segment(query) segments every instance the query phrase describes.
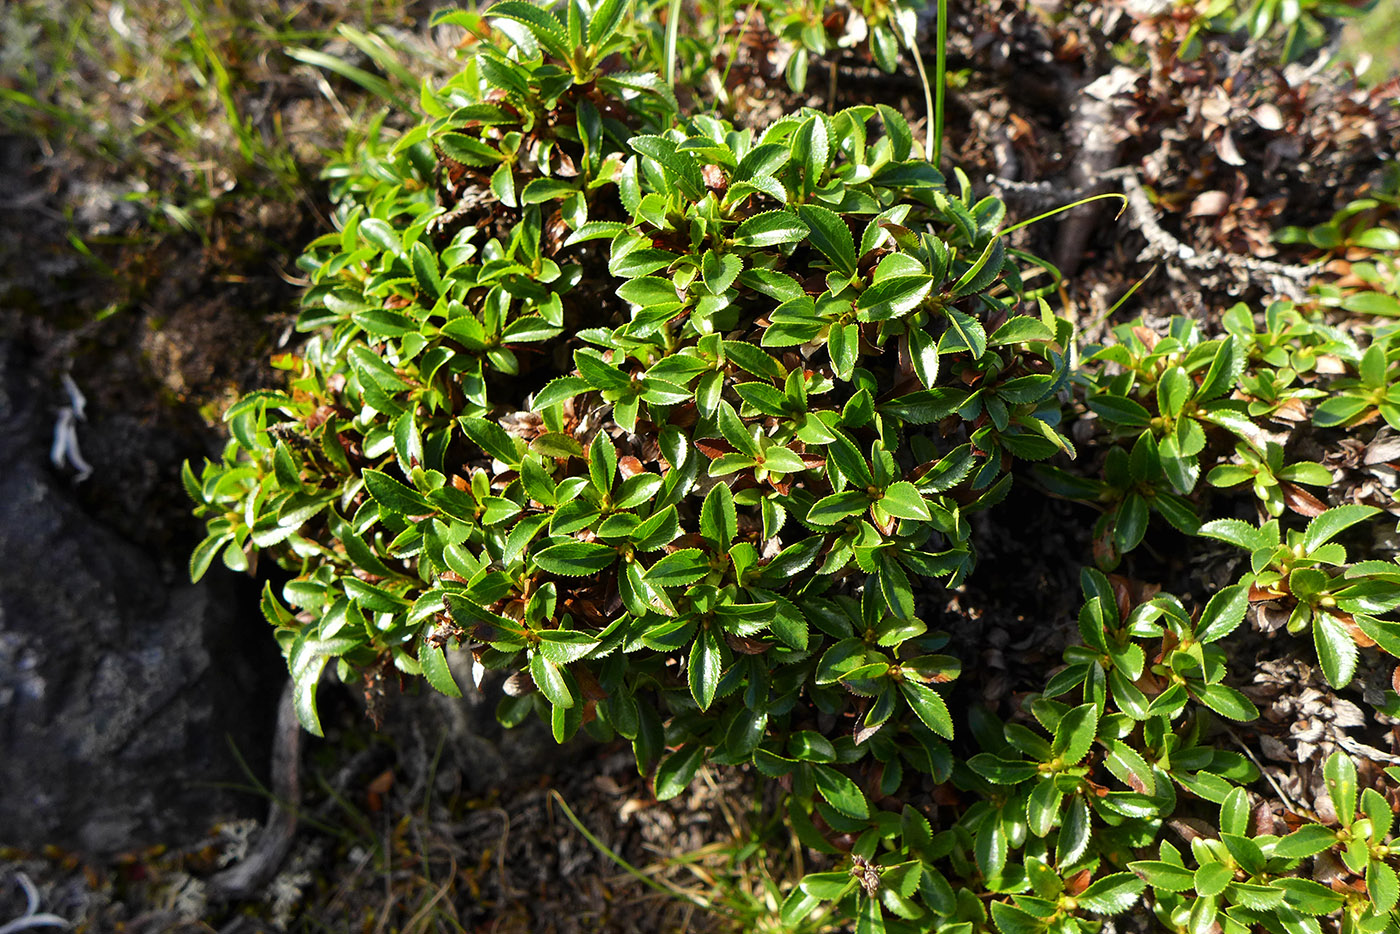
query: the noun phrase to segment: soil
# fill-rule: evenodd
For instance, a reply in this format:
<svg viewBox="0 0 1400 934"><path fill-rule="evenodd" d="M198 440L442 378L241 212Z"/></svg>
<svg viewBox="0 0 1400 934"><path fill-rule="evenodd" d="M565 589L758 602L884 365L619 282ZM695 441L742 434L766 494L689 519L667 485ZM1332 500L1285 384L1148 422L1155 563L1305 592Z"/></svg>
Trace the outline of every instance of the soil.
<svg viewBox="0 0 1400 934"><path fill-rule="evenodd" d="M763 902L757 882L735 878L723 845L761 840L773 877L790 880L822 863L764 839L755 809L776 793L740 770L706 771L686 797L658 805L623 746L574 743L556 756L538 734L492 735L489 697L470 709L471 730L495 742L506 777L482 789L437 742L455 735L446 718L417 716L419 698L393 698L382 730L368 723L361 699L345 695L329 705L327 738L302 743L299 830L278 871L252 899L220 901L208 881L257 840L257 821L237 821L100 864L62 851L0 851L0 881L25 875L38 885L39 907L88 931L414 930L643 932L729 930L735 924L632 878L567 820L561 801L617 856L672 888L709 896L731 884ZM1058 299L1092 342L1112 324L1141 317L1151 326L1183 312L1212 329L1215 314L1237 301L1261 302L1291 286L1285 275L1253 268L1254 260L1295 266L1313 259L1305 249L1275 244L1269 234L1283 224L1314 225L1375 183L1400 134L1399 83L1363 90L1338 72L1274 64L1267 47L1233 47L1223 39L1196 63L1172 59L1171 18L1128 14L1142 5L990 2L952 4L947 160L962 167L976 190L1001 192L1013 222L1098 190L1117 190L1125 169L1152 191L1159 228L1178 244L1221 261L1206 270L1164 260L1131 210L1115 221L1112 207L1092 207L1026 228L1016 246L1054 259L1066 275ZM103 230L134 234L147 221L114 196L125 182L79 152L43 152L27 139L1 138L0 209L12 236L0 238L0 327L36 358L57 393L63 373L81 372L96 426L82 435L83 455L100 470L77 490L84 507L181 568L197 535L177 480L180 462L219 450L218 410L237 393L277 382L266 359L289 340L297 287L288 245L305 242L325 228L325 192L308 180L308 199L231 205L207 242L177 233L101 249L94 264L68 248L69 213L85 241ZM979 568L962 591L923 593L925 619L949 632L966 669L949 697L954 708L981 705L1010 717L1073 636L1081 567L1092 563L1092 509L1048 498L1020 476L1008 501L975 521ZM1337 693L1286 642L1256 629L1238 638L1237 656L1255 661L1253 682L1242 685L1264 712L1264 722L1227 740L1262 765L1274 813L1324 811L1319 764L1336 747L1355 753L1365 773L1400 753L1396 721L1359 715L1389 680L1389 670L1372 671ZM746 119L795 104L893 103L923 125L922 91L910 75L886 76L851 52L836 67L836 99L786 97L764 46L755 43L732 71L754 105ZM1199 598L1233 577L1238 559L1229 549L1205 549L1155 525L1144 547L1119 572L1125 581ZM277 102L286 118L313 123L321 114L302 95ZM0 892L0 921L21 915L26 905L18 882ZM1343 503L1366 481L1394 492L1394 479L1358 475L1329 494ZM248 776L253 812L266 801L267 774ZM1339 435L1317 437L1318 459L1343 452ZM1376 558L1395 555L1394 541L1364 544ZM830 72L813 67L811 87L828 89ZM1114 303L1140 281L1131 301L1111 314ZM159 443L132 449L135 435Z"/></svg>

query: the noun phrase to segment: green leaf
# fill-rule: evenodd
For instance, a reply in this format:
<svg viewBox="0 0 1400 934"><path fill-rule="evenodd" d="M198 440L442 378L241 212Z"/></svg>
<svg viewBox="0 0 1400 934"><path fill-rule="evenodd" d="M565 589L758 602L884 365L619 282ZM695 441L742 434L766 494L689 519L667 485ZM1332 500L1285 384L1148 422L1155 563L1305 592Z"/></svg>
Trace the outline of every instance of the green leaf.
<svg viewBox="0 0 1400 934"><path fill-rule="evenodd" d="M649 584L663 587L686 586L704 577L711 569L708 557L699 548L685 548L667 555L646 571L645 578Z"/></svg>
<svg viewBox="0 0 1400 934"><path fill-rule="evenodd" d="M953 722L945 702L933 689L918 683L904 680L899 682L899 687L910 707L923 723L931 730L947 739L953 739Z"/></svg>
<svg viewBox="0 0 1400 934"><path fill-rule="evenodd" d="M1344 297L1341 304L1344 309L1361 314L1395 317L1400 317L1400 298L1377 291L1363 291L1352 293ZM1379 230L1372 230L1367 233L1375 233ZM1384 231L1393 235L1394 231Z"/></svg>
<svg viewBox="0 0 1400 934"><path fill-rule="evenodd" d="M416 242L413 246L412 256L413 260L413 278L419 285L419 291L426 293L435 301L442 297L442 277L438 269L437 256L429 249L420 242Z"/></svg>
<svg viewBox="0 0 1400 934"><path fill-rule="evenodd" d="M1194 888L1194 873L1182 866L1162 861L1145 860L1128 863L1128 868L1139 875L1154 888L1172 892L1183 892Z"/></svg>
<svg viewBox="0 0 1400 934"><path fill-rule="evenodd" d="M1276 473L1277 478L1300 484L1318 486L1328 486L1333 480L1331 471L1319 463L1303 461L1287 465Z"/></svg>
<svg viewBox="0 0 1400 934"><path fill-rule="evenodd" d="M775 445L766 449L763 454L763 462L765 467L771 471L784 474L796 473L807 469L806 464L799 455L787 448Z"/></svg>
<svg viewBox="0 0 1400 934"><path fill-rule="evenodd" d="M1320 427L1332 427L1341 425L1365 411L1371 405L1365 398L1354 395L1341 394L1332 396L1321 402L1313 413L1313 423Z"/></svg>
<svg viewBox="0 0 1400 934"><path fill-rule="evenodd" d="M616 290L617 295L630 303L646 308L657 306L671 307L678 304L680 300L675 284L671 279L660 276L643 276L623 283Z"/></svg>
<svg viewBox="0 0 1400 934"><path fill-rule="evenodd" d="M587 37L588 43L596 49L600 48L615 32L626 19L632 7L632 0L600 0L588 23Z"/></svg>
<svg viewBox="0 0 1400 934"><path fill-rule="evenodd" d="M425 678L434 689L447 696L456 698L463 696L450 670L443 648L425 642L419 651L419 659Z"/></svg>
<svg viewBox="0 0 1400 934"><path fill-rule="evenodd" d="M521 205L537 204L565 197L578 192L576 187L559 179L549 178L536 178L527 183L519 194L519 201Z"/></svg>
<svg viewBox="0 0 1400 934"><path fill-rule="evenodd" d="M533 556L534 563L546 572L566 576L587 576L609 567L617 557L617 552L613 548L594 542L587 543L574 541L550 546Z"/></svg>
<svg viewBox="0 0 1400 934"><path fill-rule="evenodd" d="M1307 879L1286 877L1273 880L1272 885L1283 890L1285 894L1285 902L1293 911L1318 916L1330 914L1343 906L1344 896L1321 884ZM1303 930L1295 927L1290 930Z"/></svg>
<svg viewBox="0 0 1400 934"><path fill-rule="evenodd" d="M435 141L444 155L454 161L470 166L481 167L501 163L504 157L500 150L478 139L464 133L450 132L437 137ZM509 167L504 170L509 174Z"/></svg>
<svg viewBox="0 0 1400 934"><path fill-rule="evenodd" d="M1354 761L1345 753L1338 751L1331 754L1324 764L1324 775L1325 783L1339 821L1343 827L1350 827L1355 815L1358 789L1356 767Z"/></svg>
<svg viewBox="0 0 1400 934"><path fill-rule="evenodd" d="M570 51L563 25L551 11L524 0L501 0L486 10L484 15L490 18L505 18L524 25L532 37L554 57L568 60ZM518 38L519 33L513 31L508 33L514 41Z"/></svg>
<svg viewBox="0 0 1400 934"><path fill-rule="evenodd" d="M857 309L864 313L864 319L874 321L891 319L901 317L919 306L931 291L933 284L932 276L920 274L889 277L868 287L860 295L856 303Z"/></svg>
<svg viewBox="0 0 1400 934"><path fill-rule="evenodd" d="M1061 825L1061 829L1056 846L1056 862L1060 865L1069 865L1079 860L1088 850L1091 839L1091 825L1089 807L1080 795L1075 795L1071 797Z"/></svg>
<svg viewBox="0 0 1400 934"><path fill-rule="evenodd" d="M892 613L899 619L913 619L915 612L914 596L908 577L893 556L886 550L882 550L877 553L877 569L881 591Z"/></svg>
<svg viewBox="0 0 1400 934"><path fill-rule="evenodd" d="M832 901L841 897L857 883L849 871L839 871L837 872L811 873L803 877L799 883L799 889L820 900Z"/></svg>
<svg viewBox="0 0 1400 934"><path fill-rule="evenodd" d="M1235 545L1250 552L1277 544L1276 540L1265 530L1238 519L1217 519L1203 524L1197 533L1201 536L1212 538Z"/></svg>
<svg viewBox="0 0 1400 934"><path fill-rule="evenodd" d="M990 907L992 919L1001 934L1044 934L1050 923L1008 903L993 901ZM948 929L940 927L939 931Z"/></svg>
<svg viewBox="0 0 1400 934"><path fill-rule="evenodd" d="M1119 508L1113 533L1114 545L1120 553L1126 553L1140 544L1145 534L1150 516L1150 512L1146 497L1135 491L1127 494Z"/></svg>
<svg viewBox="0 0 1400 934"><path fill-rule="evenodd" d="M1376 507L1352 504L1335 507L1327 510L1312 519L1305 530L1303 544L1307 552L1311 553L1326 542L1330 541L1347 528L1381 512Z"/></svg>
<svg viewBox="0 0 1400 934"><path fill-rule="evenodd" d="M1326 826L1319 824L1307 824L1300 827L1292 833L1278 840L1273 849L1273 856L1291 859L1300 859L1312 856L1331 848L1338 842L1336 833Z"/></svg>
<svg viewBox="0 0 1400 934"><path fill-rule="evenodd" d="M1239 835L1247 834L1251 808L1248 793L1242 788L1234 788L1221 805L1220 820L1220 830L1222 834Z"/></svg>
<svg viewBox="0 0 1400 934"><path fill-rule="evenodd" d="M1119 779L1137 791L1142 792L1153 787L1155 780L1151 768L1139 752L1129 743L1113 738L1106 738L1102 740L1106 749L1105 766Z"/></svg>
<svg viewBox="0 0 1400 934"><path fill-rule="evenodd" d="M316 704L316 692L322 671L330 656L326 654L312 654L304 664L298 664L293 674L294 708L299 721L306 731L318 737L324 735L320 722Z"/></svg>
<svg viewBox="0 0 1400 934"><path fill-rule="evenodd" d="M809 241L845 276L850 277L856 273L856 251L853 237L849 228L843 219L833 211L817 205L803 204L797 208L799 217L810 229Z"/></svg>
<svg viewBox="0 0 1400 934"><path fill-rule="evenodd" d="M1328 682L1335 688L1345 687L1353 678L1358 662L1359 652L1355 642L1348 630L1331 613L1319 612L1314 615L1312 626L1315 646L1319 663Z"/></svg>
<svg viewBox="0 0 1400 934"><path fill-rule="evenodd" d="M1090 409L1102 417L1117 424L1132 427L1147 427L1151 420L1151 415L1142 405L1131 399L1106 393L1102 393L1090 397L1087 403Z"/></svg>
<svg viewBox="0 0 1400 934"><path fill-rule="evenodd" d="M1221 341L1208 370L1195 394L1195 400L1199 403L1206 402L1230 391L1245 365L1245 356L1232 334Z"/></svg>
<svg viewBox="0 0 1400 934"><path fill-rule="evenodd" d="M1389 913L1400 899L1400 881L1397 877L1396 871L1380 859L1373 856L1368 862L1365 875L1367 892L1376 910L1382 913Z"/></svg>
<svg viewBox="0 0 1400 934"><path fill-rule="evenodd" d="M984 821L978 829L974 841L974 853L976 865L986 879L999 879L1005 868L1009 848L1005 830L997 812L993 811L989 819Z"/></svg>
<svg viewBox="0 0 1400 934"><path fill-rule="evenodd" d="M832 481L836 485L835 473L839 472L847 481L862 489L872 486L875 482L866 461L854 444L843 432L836 432L834 438L830 443L827 451L828 471L833 474ZM834 472L831 465L835 466Z"/></svg>
<svg viewBox="0 0 1400 934"><path fill-rule="evenodd" d="M1050 342L1055 340L1055 333L1039 319L1028 315L1013 315L988 338L988 346L1001 346L1011 344L1020 344L1036 341Z"/></svg>
<svg viewBox="0 0 1400 934"><path fill-rule="evenodd" d="M617 476L617 467L618 461L616 448L605 431L599 431L594 437L589 447L588 456L589 480L596 491L605 495L610 492Z"/></svg>
<svg viewBox="0 0 1400 934"><path fill-rule="evenodd" d="M1226 888L1225 897L1231 903L1255 910L1268 910L1282 905L1285 895L1283 891L1270 885L1233 882Z"/></svg>
<svg viewBox="0 0 1400 934"><path fill-rule="evenodd" d="M1193 682L1188 684L1190 692L1214 712L1229 719L1241 722L1253 721L1259 717L1259 712L1253 703L1239 691L1222 684L1207 684Z"/></svg>
<svg viewBox="0 0 1400 934"><path fill-rule="evenodd" d="M591 387L587 379L576 376L563 376L550 381L532 400L531 411L541 413L553 406L573 398L578 395L589 391Z"/></svg>
<svg viewBox="0 0 1400 934"><path fill-rule="evenodd" d="M732 286L743 267L743 262L738 256L731 254L720 254L707 250L702 261L702 275L706 286L714 295L721 295Z"/></svg>
<svg viewBox="0 0 1400 934"><path fill-rule="evenodd" d="M198 582L206 572L220 549L232 541L233 533L212 534L201 541L191 554L189 565L190 578L192 582Z"/></svg>
<svg viewBox="0 0 1400 934"><path fill-rule="evenodd" d="M1349 238L1354 245L1380 251L1400 252L1400 232L1386 227L1371 227Z"/></svg>
<svg viewBox="0 0 1400 934"><path fill-rule="evenodd" d="M1360 802L1361 812L1367 816L1372 822L1371 838L1372 842L1379 842L1385 839L1388 835L1395 818L1385 797L1373 788L1367 788L1362 792Z"/></svg>
<svg viewBox="0 0 1400 934"><path fill-rule="evenodd" d="M459 420L465 434L493 458L511 467L520 466L521 456L517 449L516 440L500 425L482 418L464 417Z"/></svg>
<svg viewBox="0 0 1400 934"><path fill-rule="evenodd" d="M553 707L567 709L573 707L577 702L570 685L570 680L560 666L538 653L532 653L529 662L529 672L536 686Z"/></svg>
<svg viewBox="0 0 1400 934"><path fill-rule="evenodd" d="M688 680L692 696L702 711L707 710L713 701L723 670L724 660L722 646L716 631L711 627L702 630L692 645L688 663Z"/></svg>
<svg viewBox="0 0 1400 934"><path fill-rule="evenodd" d="M741 223L734 233L733 241L737 246L756 247L770 247L800 241L810 234L809 228L796 216L784 210L773 210L754 215Z"/></svg>
<svg viewBox="0 0 1400 934"><path fill-rule="evenodd" d="M1079 908L1101 915L1115 915L1128 911L1137 901L1146 886L1145 880L1130 872L1121 872L1102 877L1088 886L1076 899Z"/></svg>
<svg viewBox="0 0 1400 934"><path fill-rule="evenodd" d="M1197 869L1194 875L1194 886L1199 895L1207 897L1219 895L1233 879L1234 873L1230 867L1220 862L1206 862Z"/></svg>
<svg viewBox="0 0 1400 934"><path fill-rule="evenodd" d="M437 512L427 499L417 492L378 470L366 469L362 473L366 488L374 500L384 509L390 513L407 517L424 515Z"/></svg>
<svg viewBox="0 0 1400 934"><path fill-rule="evenodd" d="M1208 602L1197 624L1196 631L1197 640L1204 643L1214 642L1233 632L1243 620L1249 605L1249 587L1245 584L1238 584L1217 592Z"/></svg>
<svg viewBox="0 0 1400 934"><path fill-rule="evenodd" d="M818 791L828 804L846 816L862 820L869 818L869 807L865 796L856 783L849 777L831 766L814 763L811 767L814 781Z"/></svg>
<svg viewBox="0 0 1400 934"><path fill-rule="evenodd" d="M895 162L902 162L909 158L913 145L913 135L908 123L900 112L891 106L882 103L875 105L890 141L892 157Z"/></svg>
<svg viewBox="0 0 1400 934"><path fill-rule="evenodd" d="M740 453L752 458L757 458L761 453L761 449L743 422L726 401L718 405L717 420L722 435Z"/></svg>
<svg viewBox="0 0 1400 934"><path fill-rule="evenodd" d="M1037 763L1020 760L1010 760L982 752L968 760L968 766L975 772L995 784L1013 785L1025 781L1039 774L1039 767Z"/></svg>
<svg viewBox="0 0 1400 934"><path fill-rule="evenodd" d="M898 481L888 486L879 504L889 515L902 519L932 521L932 517L927 505L922 496L914 485L906 481Z"/></svg>
<svg viewBox="0 0 1400 934"><path fill-rule="evenodd" d="M967 401L967 393L962 390L940 387L936 389L918 391L901 397L879 406L880 411L918 425L932 424L953 414Z"/></svg>
<svg viewBox="0 0 1400 934"><path fill-rule="evenodd" d="M937 379L939 368L939 357L937 344L933 337L923 330L913 330L908 334L911 362L914 370L925 389L932 389Z"/></svg>
<svg viewBox="0 0 1400 934"><path fill-rule="evenodd" d="M1067 767L1077 765L1088 754L1097 733L1099 711L1095 704L1090 703L1071 709L1061 719L1055 730L1051 749L1052 755Z"/></svg>
<svg viewBox="0 0 1400 934"><path fill-rule="evenodd" d="M858 491L853 490L829 495L815 503L807 514L806 521L812 525L825 526L833 525L848 517L864 512L870 505L869 495L862 490Z"/></svg>
<svg viewBox="0 0 1400 934"><path fill-rule="evenodd" d="M1060 807L1065 794L1056 787L1054 777L1046 776L1037 781L1027 799L1027 824L1030 831L1039 837L1046 837L1059 821Z"/></svg>
<svg viewBox="0 0 1400 934"><path fill-rule="evenodd" d="M673 799L689 786L704 758L705 746L692 742L685 745L662 760L658 766L655 778L655 790L656 798L661 801Z"/></svg>
<svg viewBox="0 0 1400 934"><path fill-rule="evenodd" d="M403 252L399 234L394 228L385 221L377 218L368 218L360 222L358 229L359 236L373 246L385 252L398 256Z"/></svg>
<svg viewBox="0 0 1400 934"><path fill-rule="evenodd" d="M700 536L717 551L723 552L728 550L732 541L738 535L737 515L732 492L727 483L716 483L707 495L702 506L700 520Z"/></svg>

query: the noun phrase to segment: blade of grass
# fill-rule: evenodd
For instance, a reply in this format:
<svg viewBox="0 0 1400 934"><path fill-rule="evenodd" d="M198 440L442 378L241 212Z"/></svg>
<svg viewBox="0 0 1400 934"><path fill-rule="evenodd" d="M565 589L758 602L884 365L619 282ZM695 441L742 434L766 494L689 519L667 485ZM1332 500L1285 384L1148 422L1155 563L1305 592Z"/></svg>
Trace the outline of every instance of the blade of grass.
<svg viewBox="0 0 1400 934"><path fill-rule="evenodd" d="M1127 204L1127 197L1120 193L1105 193L1084 198L1066 205L1058 207L1004 229L998 233L1003 236L1042 220L1046 219L1073 209L1082 205L1100 200L1116 198L1121 201L1120 214Z"/></svg>
<svg viewBox="0 0 1400 934"><path fill-rule="evenodd" d="M388 103L402 110L412 110L411 106L396 94L392 86L384 79L327 53L303 47L292 47L285 50L285 55L301 63L328 70L354 83Z"/></svg>
<svg viewBox="0 0 1400 934"><path fill-rule="evenodd" d="M674 94L676 74L676 49L681 5L680 0L670 0L666 27L665 42L665 59L666 79Z"/></svg>
<svg viewBox="0 0 1400 934"><path fill-rule="evenodd" d="M217 51L209 40L201 13L195 9L189 0L182 0L182 5L190 21L191 27L190 41L195 54L202 58L213 75L216 93L225 113L227 121L236 134L240 152L246 161L253 162L257 156L251 129L242 118L232 91L232 83L229 73Z"/></svg>
<svg viewBox="0 0 1400 934"><path fill-rule="evenodd" d="M685 901L706 911L723 912L725 908L710 903L706 900L680 889L655 880L632 865L592 834L571 809L557 790L551 789L549 793L564 813L569 822L600 852L631 876L656 891Z"/></svg>
<svg viewBox="0 0 1400 934"><path fill-rule="evenodd" d="M946 78L947 23L948 11L947 0L938 0L937 7L935 78L935 99L934 108L935 114L933 162L936 166L941 159L944 125Z"/></svg>
<svg viewBox="0 0 1400 934"><path fill-rule="evenodd" d="M336 30L340 35L359 49L375 63L381 70L390 75L405 87L414 88L418 87L418 79L399 59L395 51L382 36L364 32L346 24L340 24Z"/></svg>
<svg viewBox="0 0 1400 934"><path fill-rule="evenodd" d="M917 19L911 17L902 19L896 14L894 21L897 33L913 57L923 91L928 124L925 135L925 159L937 166L941 154L943 123L943 104L946 34L944 23L946 12L946 0L939 0L939 39L936 54L936 76L938 80L936 91L932 87L922 55L918 48L916 32Z"/></svg>
<svg viewBox="0 0 1400 934"><path fill-rule="evenodd" d="M743 22L731 45L727 61L719 82L721 93L716 95L716 100L711 112L717 114L719 110L721 97L728 98L724 92L727 88L727 83L730 71L738 55L739 49L758 4L758 0L752 0L745 13Z"/></svg>

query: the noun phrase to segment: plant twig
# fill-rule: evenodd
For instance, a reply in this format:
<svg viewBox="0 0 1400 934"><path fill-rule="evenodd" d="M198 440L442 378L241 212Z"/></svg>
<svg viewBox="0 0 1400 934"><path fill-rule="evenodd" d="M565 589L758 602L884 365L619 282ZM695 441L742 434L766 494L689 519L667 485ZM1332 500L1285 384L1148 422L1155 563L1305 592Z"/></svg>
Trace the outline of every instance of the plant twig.
<svg viewBox="0 0 1400 934"><path fill-rule="evenodd" d="M302 732L294 710L294 687L289 679L279 700L272 755L271 772L273 794L265 827L257 842L240 862L210 878L209 885L212 891L230 899L248 898L260 891L276 872L289 850L297 825L296 803L301 799L300 760Z"/></svg>
<svg viewBox="0 0 1400 934"><path fill-rule="evenodd" d="M1140 258L1161 257L1176 265L1195 270L1216 269L1223 265L1234 271L1240 278L1269 287L1294 300L1301 300L1312 279L1325 265L1321 261L1306 265L1288 265L1216 249L1200 252L1185 244L1161 227L1156 218L1156 213L1136 172L1123 173L1122 179L1130 222L1148 240L1148 246Z"/></svg>

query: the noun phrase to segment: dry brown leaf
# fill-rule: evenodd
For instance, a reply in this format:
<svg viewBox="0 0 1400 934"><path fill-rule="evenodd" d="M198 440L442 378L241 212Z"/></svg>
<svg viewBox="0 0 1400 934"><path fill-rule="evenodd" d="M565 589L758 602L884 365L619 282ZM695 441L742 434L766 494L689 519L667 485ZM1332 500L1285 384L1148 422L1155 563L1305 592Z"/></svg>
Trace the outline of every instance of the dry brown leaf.
<svg viewBox="0 0 1400 934"><path fill-rule="evenodd" d="M1283 494L1284 502L1292 511L1309 518L1317 516L1326 510L1326 505L1314 495L1294 484L1287 481L1280 481L1280 488Z"/></svg>
<svg viewBox="0 0 1400 934"><path fill-rule="evenodd" d="M1201 193L1194 199L1188 211L1188 216L1195 217L1209 217L1218 216L1225 213L1230 204L1230 197L1226 192L1218 190L1212 190Z"/></svg>

